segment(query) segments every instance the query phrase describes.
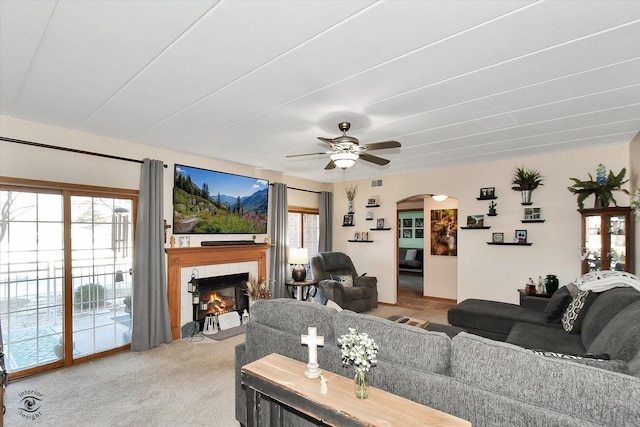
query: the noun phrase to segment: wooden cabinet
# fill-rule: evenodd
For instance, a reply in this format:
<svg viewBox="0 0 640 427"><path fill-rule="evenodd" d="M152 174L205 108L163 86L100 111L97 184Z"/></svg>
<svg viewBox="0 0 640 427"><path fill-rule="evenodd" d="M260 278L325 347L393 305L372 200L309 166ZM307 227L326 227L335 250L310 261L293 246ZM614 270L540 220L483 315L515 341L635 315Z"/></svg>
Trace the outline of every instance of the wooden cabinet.
<svg viewBox="0 0 640 427"><path fill-rule="evenodd" d="M584 209L580 212L582 216L582 246L578 252L582 261L582 273L601 270L614 270L631 272L633 268L633 221L630 207L611 207L607 208Z"/></svg>

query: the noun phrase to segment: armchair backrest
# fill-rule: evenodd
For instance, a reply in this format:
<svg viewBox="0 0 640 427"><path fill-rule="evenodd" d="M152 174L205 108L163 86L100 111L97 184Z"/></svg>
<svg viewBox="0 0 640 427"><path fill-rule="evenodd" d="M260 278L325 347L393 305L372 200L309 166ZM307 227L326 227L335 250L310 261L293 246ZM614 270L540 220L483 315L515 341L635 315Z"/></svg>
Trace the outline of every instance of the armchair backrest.
<svg viewBox="0 0 640 427"><path fill-rule="evenodd" d="M350 274L355 280L358 276L355 268L349 256L340 252L326 252L322 253L319 253L311 259L311 265L314 279L319 281L327 279L330 279L330 275L343 275Z"/></svg>

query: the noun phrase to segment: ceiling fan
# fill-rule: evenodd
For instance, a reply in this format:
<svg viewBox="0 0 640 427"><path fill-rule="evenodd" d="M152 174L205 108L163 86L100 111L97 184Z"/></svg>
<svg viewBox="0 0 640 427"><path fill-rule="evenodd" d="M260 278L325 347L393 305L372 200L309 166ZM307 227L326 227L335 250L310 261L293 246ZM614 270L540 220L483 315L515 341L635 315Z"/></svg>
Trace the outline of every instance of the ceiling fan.
<svg viewBox="0 0 640 427"><path fill-rule="evenodd" d="M298 157L316 155L330 154L331 161L323 169L328 170L338 167L345 170L352 166L358 158L379 165L384 165L389 164L390 160L375 156L367 153L368 151L391 148L398 148L402 146L399 141L386 141L374 143L366 145L360 145L357 138L346 135L351 126L349 122L340 122L337 127L343 132L343 135L336 138L332 138L318 137L319 140L327 144L331 147L330 151L314 153L290 155L285 157Z"/></svg>

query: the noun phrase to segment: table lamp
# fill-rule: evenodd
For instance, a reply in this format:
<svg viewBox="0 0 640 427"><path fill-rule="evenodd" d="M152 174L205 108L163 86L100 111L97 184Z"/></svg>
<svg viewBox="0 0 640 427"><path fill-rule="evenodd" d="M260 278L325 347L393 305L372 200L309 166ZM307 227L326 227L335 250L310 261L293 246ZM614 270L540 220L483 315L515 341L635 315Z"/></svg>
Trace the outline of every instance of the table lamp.
<svg viewBox="0 0 640 427"><path fill-rule="evenodd" d="M301 282L305 281L306 277L306 269L303 265L309 262L308 250L305 248L290 248L288 260L289 260L289 264L293 264L295 265L292 271L292 279L297 282Z"/></svg>

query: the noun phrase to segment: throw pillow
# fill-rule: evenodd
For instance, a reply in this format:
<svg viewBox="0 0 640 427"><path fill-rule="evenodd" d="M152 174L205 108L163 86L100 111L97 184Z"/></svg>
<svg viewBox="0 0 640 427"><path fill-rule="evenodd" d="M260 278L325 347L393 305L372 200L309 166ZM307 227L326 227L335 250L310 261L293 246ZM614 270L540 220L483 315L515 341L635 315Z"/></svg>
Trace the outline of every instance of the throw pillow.
<svg viewBox="0 0 640 427"><path fill-rule="evenodd" d="M544 312L547 316L546 323L556 323L560 322L563 314L573 299L570 293L570 290L565 286L563 286L554 293L549 300L545 308Z"/></svg>
<svg viewBox="0 0 640 427"><path fill-rule="evenodd" d="M533 350L534 353L545 357L569 360L573 362L586 365L608 370L610 371L628 374L630 371L628 364L621 360L610 360L607 358L599 358L596 356L580 356L568 354L547 351Z"/></svg>
<svg viewBox="0 0 640 427"><path fill-rule="evenodd" d="M353 285L353 277L350 275L331 275L331 279L339 282L345 287L352 287Z"/></svg>
<svg viewBox="0 0 640 427"><path fill-rule="evenodd" d="M414 261L417 255L417 249L408 249L405 255L405 260L408 261Z"/></svg>
<svg viewBox="0 0 640 427"><path fill-rule="evenodd" d="M332 308L333 308L338 311L343 311L342 307L329 298L326 303L326 306Z"/></svg>
<svg viewBox="0 0 640 427"><path fill-rule="evenodd" d="M579 291L578 294L571 302L568 306L562 317L562 324L565 331L571 333L579 333L586 313L588 309L599 294L588 291Z"/></svg>

